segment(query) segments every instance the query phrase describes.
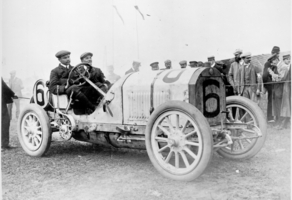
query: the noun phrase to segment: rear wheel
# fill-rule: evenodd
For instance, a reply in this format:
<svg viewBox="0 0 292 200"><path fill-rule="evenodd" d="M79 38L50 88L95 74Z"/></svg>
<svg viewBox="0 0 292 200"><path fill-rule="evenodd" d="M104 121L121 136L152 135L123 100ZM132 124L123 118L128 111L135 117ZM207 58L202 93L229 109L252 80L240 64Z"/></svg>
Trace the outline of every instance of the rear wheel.
<svg viewBox="0 0 292 200"><path fill-rule="evenodd" d="M208 165L211 159L213 150L213 144L210 126L205 118L197 108L190 104L179 101L169 101L159 106L152 114L148 122L146 129L146 147L149 158L156 169L165 177L177 180L190 181L200 176L204 171Z"/></svg>
<svg viewBox="0 0 292 200"><path fill-rule="evenodd" d="M51 129L48 117L46 113L39 105L35 104L29 104L22 111L18 120L17 131L18 129L18 138L21 145L25 152L29 155L38 157L42 156L46 153L50 146L51 140Z"/></svg>
<svg viewBox="0 0 292 200"><path fill-rule="evenodd" d="M247 124L249 128L235 129L230 129L233 140L233 144L227 146L218 150L218 154L224 157L232 159L248 159L254 156L260 151L263 146L267 136L267 126L266 119L262 111L257 104L250 100L244 97L235 96L231 96L226 98L226 108L229 113L228 118L226 122L232 125L232 123L237 124Z"/></svg>

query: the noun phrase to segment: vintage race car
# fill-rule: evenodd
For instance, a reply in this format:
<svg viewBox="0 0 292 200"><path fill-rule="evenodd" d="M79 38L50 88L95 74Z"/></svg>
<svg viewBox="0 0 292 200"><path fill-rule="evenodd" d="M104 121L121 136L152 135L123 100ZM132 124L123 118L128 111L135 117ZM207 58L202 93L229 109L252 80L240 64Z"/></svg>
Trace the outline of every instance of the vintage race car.
<svg viewBox="0 0 292 200"><path fill-rule="evenodd" d="M18 122L18 138L23 149L29 156L43 156L49 149L53 132L58 132L64 140L70 140L72 137L77 140L100 144L107 144L116 147L140 149L145 149L154 167L164 176L172 179L188 181L193 180L201 175L209 164L214 151L224 157L232 159L247 159L256 155L264 144L267 135L266 131L267 127L265 117L261 109L253 102L246 98L238 96L226 97L224 84L219 71L215 69L206 67L185 69L174 69L132 73L124 76L115 83L106 94L102 91L89 80L90 74L87 70L91 65L81 63L72 69L71 73L77 73L79 78L99 91L103 98L92 114L88 115L76 113L71 105L75 101L64 95L56 95L49 93L45 80L39 80L34 84L32 101L22 110Z"/></svg>

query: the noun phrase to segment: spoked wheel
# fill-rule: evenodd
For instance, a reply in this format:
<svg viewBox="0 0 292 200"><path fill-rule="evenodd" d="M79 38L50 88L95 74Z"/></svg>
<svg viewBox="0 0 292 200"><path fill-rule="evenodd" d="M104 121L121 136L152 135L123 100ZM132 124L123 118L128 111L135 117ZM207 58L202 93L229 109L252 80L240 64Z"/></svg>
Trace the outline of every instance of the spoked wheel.
<svg viewBox="0 0 292 200"><path fill-rule="evenodd" d="M22 147L28 155L33 156L40 156L44 155L49 148L51 141L51 130L48 117L45 111L39 106L35 104L28 104L21 113L18 122L18 135L19 141Z"/></svg>
<svg viewBox="0 0 292 200"><path fill-rule="evenodd" d="M263 113L259 107L253 102L247 98L241 97L235 96L237 97L227 97L226 108L229 113L227 117L227 123L231 125L242 124L248 125L244 128L230 129L231 133L231 137L234 143L218 150L218 153L224 157L234 159L247 159L252 157L256 155L260 150L264 144L267 135L266 132L267 127L265 117Z"/></svg>
<svg viewBox="0 0 292 200"><path fill-rule="evenodd" d="M213 144L212 142L211 131L208 123L202 114L193 105L182 102L174 101L170 101L161 105L152 113L146 129L146 144L147 152L152 163L157 170L163 175L171 179L188 181L193 180L202 174L209 162L212 156Z"/></svg>

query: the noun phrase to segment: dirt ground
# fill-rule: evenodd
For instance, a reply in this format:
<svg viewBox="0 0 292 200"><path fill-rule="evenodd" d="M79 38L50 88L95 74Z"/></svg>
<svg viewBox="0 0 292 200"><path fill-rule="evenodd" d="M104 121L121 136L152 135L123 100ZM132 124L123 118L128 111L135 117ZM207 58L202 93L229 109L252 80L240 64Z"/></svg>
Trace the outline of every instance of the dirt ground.
<svg viewBox="0 0 292 200"><path fill-rule="evenodd" d="M53 141L47 155L42 158L29 157L22 149L18 141L16 130L16 119L11 122L10 134L11 136L10 143L17 146L18 148L2 152L2 191L3 199L8 200L87 200L143 199L168 199L216 200L253 199L276 199L287 200L291 198L291 164L291 130L276 130L269 126L267 139L264 147L255 157L249 160L237 161L225 159L214 153L212 161L202 176L191 182L181 182L170 180L161 176L153 167L145 151L125 149L117 149L89 144L72 140L68 142L60 140L57 133L53 133Z"/></svg>

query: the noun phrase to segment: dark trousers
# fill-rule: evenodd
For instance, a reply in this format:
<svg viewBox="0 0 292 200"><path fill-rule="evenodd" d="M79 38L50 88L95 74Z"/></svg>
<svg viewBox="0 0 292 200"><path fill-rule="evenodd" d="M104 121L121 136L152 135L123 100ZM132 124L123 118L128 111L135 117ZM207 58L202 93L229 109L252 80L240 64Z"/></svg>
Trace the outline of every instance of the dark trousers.
<svg viewBox="0 0 292 200"><path fill-rule="evenodd" d="M79 87L78 85L71 85L66 91L66 92L69 98L71 94L73 91L73 95L72 98L75 99L79 92L83 93L88 99L91 102L96 103L96 102L101 96L98 91L91 86L83 86ZM106 93L107 91L105 87L105 86L99 88Z"/></svg>
<svg viewBox="0 0 292 200"><path fill-rule="evenodd" d="M8 111L7 105L2 103L2 112L1 135L1 147L4 148L2 147L7 147L9 144L9 131L10 123L10 119Z"/></svg>
<svg viewBox="0 0 292 200"><path fill-rule="evenodd" d="M272 85L267 86L265 87L268 93L268 97L267 112L267 120L269 121L274 119L273 116L272 112L273 100Z"/></svg>
<svg viewBox="0 0 292 200"><path fill-rule="evenodd" d="M16 118L18 118L20 111L20 104L19 99L15 99L14 98L13 103L6 105L8 106L8 110L10 117L10 121L12 118L12 117L13 113L12 115L13 104L15 104L16 108Z"/></svg>

